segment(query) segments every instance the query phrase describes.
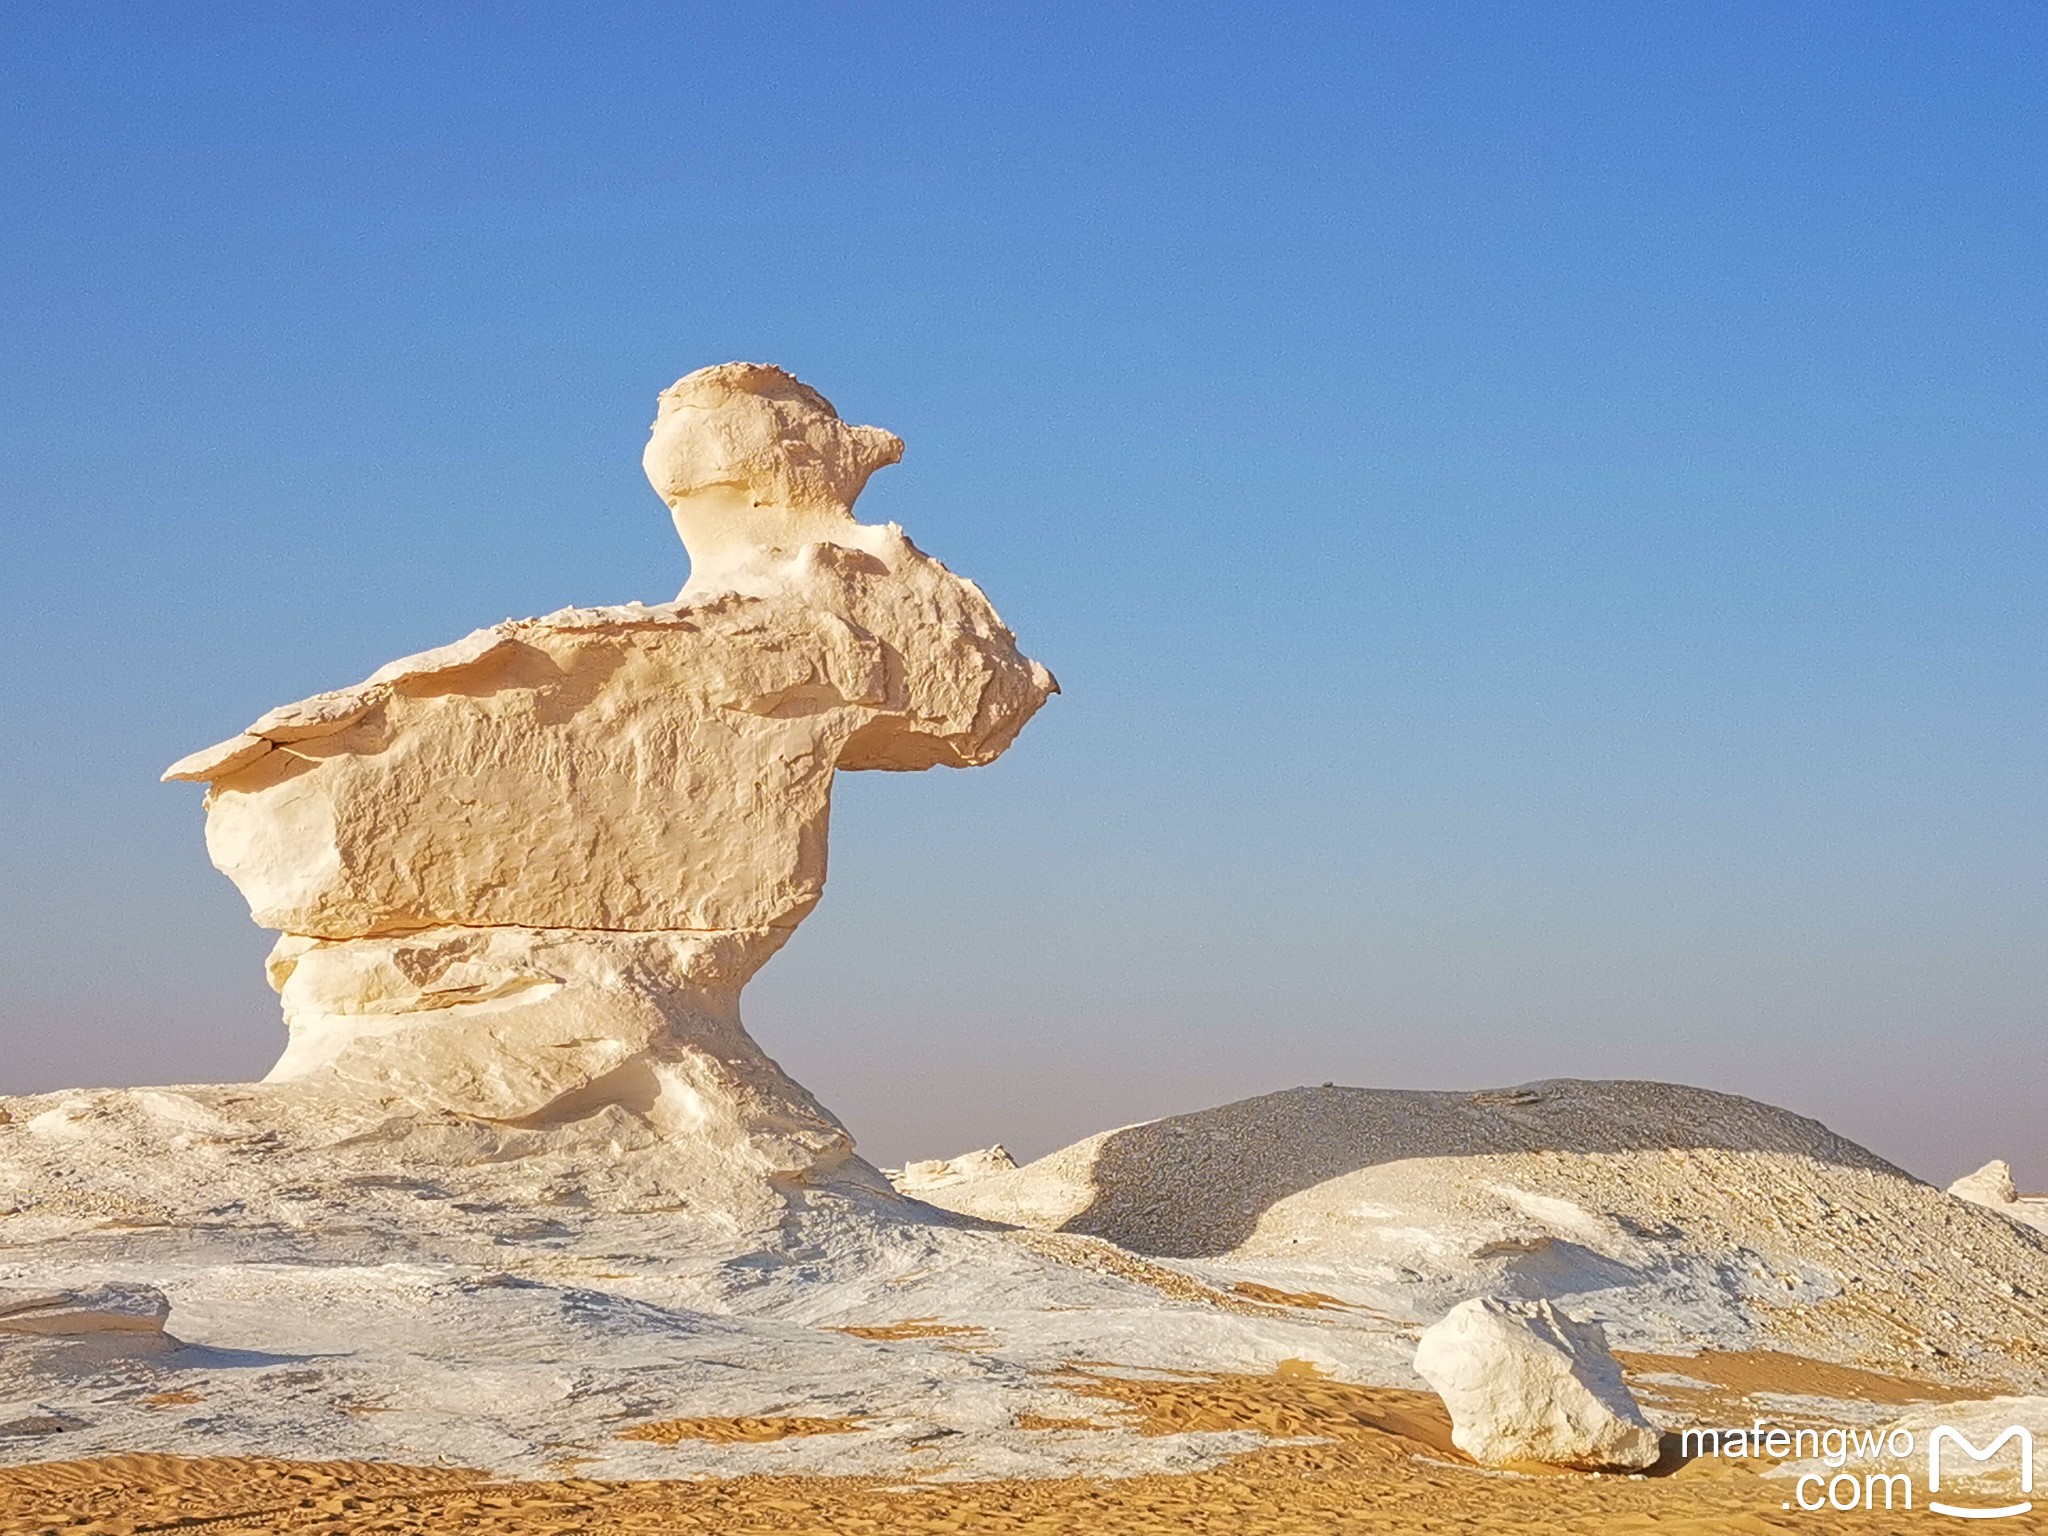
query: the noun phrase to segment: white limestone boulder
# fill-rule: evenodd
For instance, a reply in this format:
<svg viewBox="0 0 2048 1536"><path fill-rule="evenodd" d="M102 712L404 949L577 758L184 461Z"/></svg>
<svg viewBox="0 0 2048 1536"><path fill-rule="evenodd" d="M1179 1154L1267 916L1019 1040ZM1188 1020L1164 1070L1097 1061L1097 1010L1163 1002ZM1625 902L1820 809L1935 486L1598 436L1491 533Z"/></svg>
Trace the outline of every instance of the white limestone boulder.
<svg viewBox="0 0 2048 1536"><path fill-rule="evenodd" d="M1462 1303L1420 1335L1414 1368L1442 1398L1453 1419L1453 1442L1481 1464L1503 1466L1534 1464L1588 1470L1640 1470L1659 1459L1659 1435L1630 1394L1598 1324L1575 1321L1545 1301L1528 1302L1481 1296Z"/></svg>

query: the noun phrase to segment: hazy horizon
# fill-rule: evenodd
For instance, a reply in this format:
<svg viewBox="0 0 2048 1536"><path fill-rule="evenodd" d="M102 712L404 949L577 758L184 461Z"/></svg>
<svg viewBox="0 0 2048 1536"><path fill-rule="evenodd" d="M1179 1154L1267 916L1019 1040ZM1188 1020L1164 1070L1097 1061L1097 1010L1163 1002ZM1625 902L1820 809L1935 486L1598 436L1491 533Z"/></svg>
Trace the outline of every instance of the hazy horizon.
<svg viewBox="0 0 2048 1536"><path fill-rule="evenodd" d="M1556 1076L1665 1078L1754 1096L1807 1114L1937 1183L2004 1156L2025 1188L2048 1190L2045 501L2039 12L1905 6L1506 16L1489 7L1164 14L1061 8L544 19L475 9L368 21L132 7L0 18L0 329L6 765L17 805L0 836L0 1091L259 1077L283 1045L260 932L205 854L198 791L156 775L264 712L505 617L675 594L687 564L637 461L657 391L689 369L738 357L779 363L909 447L859 505L978 583L1064 690L990 769L840 777L826 899L746 994L751 1032L885 1164L1001 1142L1029 1156L1099 1129L1306 1082L1472 1089Z"/></svg>

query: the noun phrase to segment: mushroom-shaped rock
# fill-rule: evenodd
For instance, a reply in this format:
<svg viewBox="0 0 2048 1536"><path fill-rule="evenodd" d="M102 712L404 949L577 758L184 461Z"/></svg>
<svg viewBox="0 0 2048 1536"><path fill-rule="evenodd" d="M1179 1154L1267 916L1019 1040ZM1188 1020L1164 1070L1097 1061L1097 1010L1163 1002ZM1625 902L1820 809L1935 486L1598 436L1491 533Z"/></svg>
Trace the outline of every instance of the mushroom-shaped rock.
<svg viewBox="0 0 2048 1536"><path fill-rule="evenodd" d="M1588 1470L1638 1470L1659 1459L1659 1436L1630 1394L1598 1324L1575 1321L1549 1303L1479 1297L1460 1304L1420 1336L1414 1368L1442 1398L1453 1420L1453 1442L1478 1462L1494 1466L1543 1465Z"/></svg>
<svg viewBox="0 0 2048 1536"><path fill-rule="evenodd" d="M1056 687L1048 671L1023 655L980 590L916 548L895 525L861 525L850 509L870 473L901 455L892 433L844 422L822 396L778 368L738 362L697 371L664 392L644 464L690 553L691 580L674 603L577 608L497 625L384 667L360 684L273 710L227 742L178 762L167 776L207 782L207 847L263 925L281 931L268 971L282 998L291 1041L269 1080L348 1090L394 1108L545 1126L619 1105L672 1140L716 1150L726 1171L777 1184L842 1163L852 1144L835 1120L759 1051L739 1023L738 992L810 911L823 890L830 791L836 770L979 766L997 757Z"/></svg>

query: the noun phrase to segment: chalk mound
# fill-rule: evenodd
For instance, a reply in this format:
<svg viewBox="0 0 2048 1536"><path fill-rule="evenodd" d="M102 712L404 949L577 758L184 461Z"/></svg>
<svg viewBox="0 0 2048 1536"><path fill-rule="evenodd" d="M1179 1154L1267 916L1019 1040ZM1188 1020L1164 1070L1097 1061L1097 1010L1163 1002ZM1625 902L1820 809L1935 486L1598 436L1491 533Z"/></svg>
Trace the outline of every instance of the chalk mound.
<svg viewBox="0 0 2048 1536"><path fill-rule="evenodd" d="M1479 1093L1304 1087L1098 1134L1013 1171L925 1188L919 1198L977 1218L1101 1237L1147 1255L1340 1275L1440 1312L1476 1292L1533 1299L1578 1298L1638 1347L1654 1347L1651 1319L1662 1320L1665 1342L1771 1346L1925 1372L1981 1359L2034 1358L2048 1327L2048 1246L2035 1234L1948 1197L1807 1117L1731 1095L1655 1082L1555 1080Z"/></svg>
<svg viewBox="0 0 2048 1536"><path fill-rule="evenodd" d="M1956 1180L1948 1188L1948 1193L1971 1202L1996 1208L2016 1203L2019 1197L2009 1164L2003 1160L1993 1160L1972 1173Z"/></svg>
<svg viewBox="0 0 2048 1536"><path fill-rule="evenodd" d="M1495 1467L1537 1464L1585 1470L1636 1470L1652 1466L1660 1456L1660 1438L1629 1391L1599 1325L1575 1320L1543 1301L1527 1302L1480 1296L1461 1304L1420 1335L1414 1368L1442 1398L1453 1419L1453 1442L1475 1460Z"/></svg>

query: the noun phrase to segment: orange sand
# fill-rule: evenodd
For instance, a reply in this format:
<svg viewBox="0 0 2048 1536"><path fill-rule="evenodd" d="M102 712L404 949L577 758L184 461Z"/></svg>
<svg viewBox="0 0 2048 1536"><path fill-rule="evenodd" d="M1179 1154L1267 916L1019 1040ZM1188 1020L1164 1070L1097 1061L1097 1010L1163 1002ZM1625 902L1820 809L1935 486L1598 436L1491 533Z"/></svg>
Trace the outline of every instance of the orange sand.
<svg viewBox="0 0 2048 1536"><path fill-rule="evenodd" d="M1675 1455L1649 1477L1516 1476L1474 1468L1450 1449L1442 1407L1430 1394L1347 1386L1297 1366L1270 1376L1228 1375L1140 1380L1076 1368L1060 1381L1142 1433L1249 1428L1305 1442L1267 1447L1204 1474L1129 1478L941 1483L867 1478L753 1477L729 1480L615 1483L576 1479L498 1484L477 1473L363 1463L310 1464L129 1455L0 1471L0 1536L132 1536L162 1530L338 1536L572 1536L740 1536L746 1533L1103 1533L1107 1536L1331 1536L1335 1533L1665 1532L1675 1536L1792 1531L1894 1536L1930 1519L1925 1511L1867 1514L1785 1510L1790 1482L1759 1479L1760 1464L1706 1458L1678 1466ZM1942 1394L1921 1384L1761 1353L1693 1358L1631 1356L1633 1371L1668 1371L1714 1383L1733 1409L1745 1391L1809 1392L1853 1386L1858 1396L1892 1402ZM2001 1534L2048 1531L2048 1510L1998 1523Z"/></svg>
<svg viewBox="0 0 2048 1536"><path fill-rule="evenodd" d="M1270 1305L1289 1306L1312 1310L1351 1309L1350 1305L1336 1298L1320 1292L1291 1292L1251 1282L1237 1282L1231 1289L1233 1294Z"/></svg>
<svg viewBox="0 0 2048 1536"><path fill-rule="evenodd" d="M881 1341L898 1341L937 1338L987 1339L987 1329L972 1325L952 1325L940 1323L936 1318L923 1317L887 1324L842 1326L828 1330L857 1338Z"/></svg>
<svg viewBox="0 0 2048 1536"><path fill-rule="evenodd" d="M856 1432L865 1426L857 1419L790 1416L786 1417L708 1417L671 1419L639 1425L621 1432L617 1439L672 1445L687 1439L720 1444L770 1442L795 1437Z"/></svg>

